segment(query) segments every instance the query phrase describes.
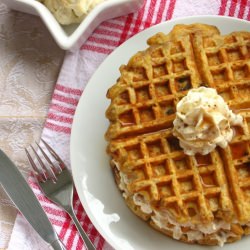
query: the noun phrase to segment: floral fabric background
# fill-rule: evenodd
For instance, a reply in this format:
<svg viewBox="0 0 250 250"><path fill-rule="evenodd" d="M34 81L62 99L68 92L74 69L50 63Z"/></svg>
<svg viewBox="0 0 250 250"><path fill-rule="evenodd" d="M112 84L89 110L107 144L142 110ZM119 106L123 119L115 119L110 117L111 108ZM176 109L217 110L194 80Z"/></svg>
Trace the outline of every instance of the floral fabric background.
<svg viewBox="0 0 250 250"><path fill-rule="evenodd" d="M28 173L28 165L24 152L24 148L39 138L43 126L54 87L62 62L64 56L64 52L58 48L48 31L39 18L21 13L8 10L4 4L0 3L0 148L7 153L18 166L25 175ZM16 215L16 210L0 185L0 248L7 248Z"/></svg>

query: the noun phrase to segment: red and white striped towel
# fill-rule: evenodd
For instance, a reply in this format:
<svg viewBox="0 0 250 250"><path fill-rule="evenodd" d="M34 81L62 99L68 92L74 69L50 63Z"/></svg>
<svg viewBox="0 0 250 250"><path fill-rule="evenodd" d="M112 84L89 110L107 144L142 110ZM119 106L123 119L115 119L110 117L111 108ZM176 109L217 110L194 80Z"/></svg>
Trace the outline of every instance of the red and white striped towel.
<svg viewBox="0 0 250 250"><path fill-rule="evenodd" d="M56 85L42 137L52 145L67 164L70 165L69 158L69 143L72 123L75 110L80 97L89 79L101 62L117 47L124 42L130 37L144 29L161 22L178 17L197 15L223 15L232 16L249 20L250 18L250 0L244 0L145 0L144 6L136 13L106 21L100 25L79 50L73 53L69 52L67 53ZM54 226L56 230L68 249L84 249L84 246L75 228L67 214L50 202L44 197L31 177L29 182ZM22 217L18 214L9 246L9 250L23 249L27 250L32 249L46 249L45 245ZM75 196L75 210L80 221L83 227L89 234L97 249L110 249L110 247L90 222L76 194Z"/></svg>

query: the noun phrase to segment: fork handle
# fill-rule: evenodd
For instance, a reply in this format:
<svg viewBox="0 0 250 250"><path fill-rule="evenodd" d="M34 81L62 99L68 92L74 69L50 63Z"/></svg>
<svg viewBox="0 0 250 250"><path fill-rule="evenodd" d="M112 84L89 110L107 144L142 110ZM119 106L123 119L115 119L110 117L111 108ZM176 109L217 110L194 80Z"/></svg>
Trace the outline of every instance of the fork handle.
<svg viewBox="0 0 250 250"><path fill-rule="evenodd" d="M88 236L85 231L84 231L77 218L73 209L72 208L68 210L68 213L74 222L74 223L84 242L88 250L94 250L96 249L92 242L90 240Z"/></svg>

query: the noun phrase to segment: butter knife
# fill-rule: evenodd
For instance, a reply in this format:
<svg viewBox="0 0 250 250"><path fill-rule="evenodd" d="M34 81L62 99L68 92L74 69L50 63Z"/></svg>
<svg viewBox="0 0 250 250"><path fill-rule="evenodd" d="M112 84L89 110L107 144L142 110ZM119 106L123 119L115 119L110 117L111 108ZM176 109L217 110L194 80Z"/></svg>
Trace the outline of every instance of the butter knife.
<svg viewBox="0 0 250 250"><path fill-rule="evenodd" d="M14 164L0 148L0 182L8 195L13 202L30 224L41 237L44 240L51 245L52 248L56 250L67 250L63 244L58 237L51 224L47 216L41 206L35 195L23 176Z"/></svg>

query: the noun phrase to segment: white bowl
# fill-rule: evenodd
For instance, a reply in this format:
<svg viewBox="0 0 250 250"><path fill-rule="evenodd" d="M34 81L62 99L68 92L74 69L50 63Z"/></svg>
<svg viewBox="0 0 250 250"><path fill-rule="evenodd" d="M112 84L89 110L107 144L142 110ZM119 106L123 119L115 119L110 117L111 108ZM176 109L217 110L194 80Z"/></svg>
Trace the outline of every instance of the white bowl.
<svg viewBox="0 0 250 250"><path fill-rule="evenodd" d="M67 50L73 50L79 48L86 40L98 25L105 20L120 16L125 15L129 13L134 12L140 8L145 0L108 0L101 3L94 8L86 17L80 24L75 24L64 26L59 24L50 11L41 3L35 0L0 0L2 2L12 9L13 9L31 14L40 16L43 21L54 38L56 42L62 49Z"/></svg>

